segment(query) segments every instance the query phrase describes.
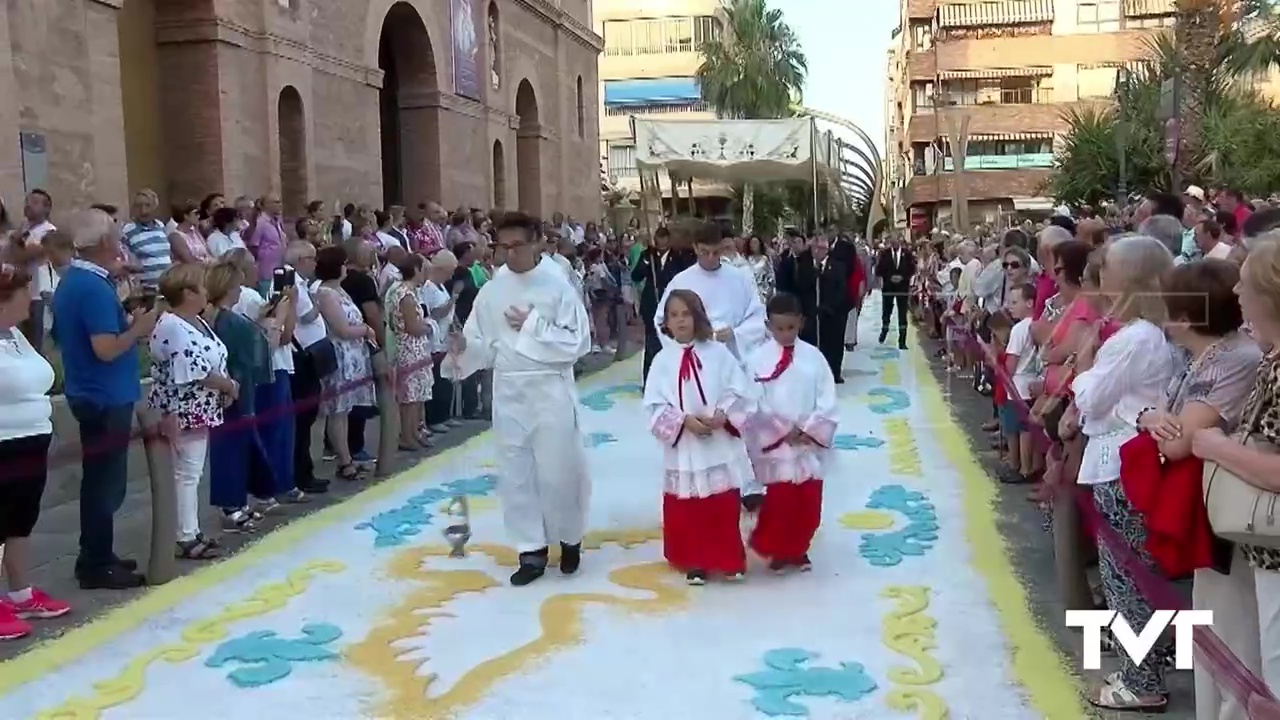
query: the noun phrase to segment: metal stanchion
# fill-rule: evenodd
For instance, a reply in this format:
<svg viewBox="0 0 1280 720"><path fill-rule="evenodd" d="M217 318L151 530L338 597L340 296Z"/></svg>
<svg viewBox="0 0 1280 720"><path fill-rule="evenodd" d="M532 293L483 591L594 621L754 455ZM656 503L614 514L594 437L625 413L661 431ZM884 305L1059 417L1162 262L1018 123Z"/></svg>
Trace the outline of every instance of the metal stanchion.
<svg viewBox="0 0 1280 720"><path fill-rule="evenodd" d="M375 477L384 478L393 474L393 458L398 449L400 416L395 390L396 381L386 351L377 353L372 356L372 365L377 401L379 408L379 433L378 452L375 469Z"/></svg>
<svg viewBox="0 0 1280 720"><path fill-rule="evenodd" d="M165 584L176 576L177 565L173 549L177 532L176 501L172 463L172 449L170 441L161 434L161 414L141 404L135 415L142 432L150 485L151 507L150 555L146 574L149 585Z"/></svg>

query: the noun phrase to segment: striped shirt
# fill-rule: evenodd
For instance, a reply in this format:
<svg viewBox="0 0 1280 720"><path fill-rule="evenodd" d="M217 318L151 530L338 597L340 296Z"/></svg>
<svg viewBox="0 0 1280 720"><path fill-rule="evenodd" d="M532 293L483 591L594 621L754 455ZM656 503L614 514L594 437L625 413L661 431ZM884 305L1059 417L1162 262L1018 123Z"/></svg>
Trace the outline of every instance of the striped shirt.
<svg viewBox="0 0 1280 720"><path fill-rule="evenodd" d="M160 277L171 265L170 245L164 224L157 220L152 220L146 223L132 222L123 227L123 243L135 259L140 269L138 278L143 288L156 289Z"/></svg>

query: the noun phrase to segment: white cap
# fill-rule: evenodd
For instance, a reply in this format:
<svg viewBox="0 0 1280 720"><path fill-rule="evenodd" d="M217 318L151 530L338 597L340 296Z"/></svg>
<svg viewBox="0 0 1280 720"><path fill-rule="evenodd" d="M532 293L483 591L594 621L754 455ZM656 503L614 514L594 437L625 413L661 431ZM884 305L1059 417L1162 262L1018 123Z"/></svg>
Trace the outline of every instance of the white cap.
<svg viewBox="0 0 1280 720"><path fill-rule="evenodd" d="M1057 207L1054 212L1055 216L1067 217L1071 217L1071 213L1070 208L1064 204Z"/></svg>
<svg viewBox="0 0 1280 720"><path fill-rule="evenodd" d="M1205 200L1206 196L1204 190L1198 186L1193 185L1186 188L1184 195L1194 198L1202 202Z"/></svg>

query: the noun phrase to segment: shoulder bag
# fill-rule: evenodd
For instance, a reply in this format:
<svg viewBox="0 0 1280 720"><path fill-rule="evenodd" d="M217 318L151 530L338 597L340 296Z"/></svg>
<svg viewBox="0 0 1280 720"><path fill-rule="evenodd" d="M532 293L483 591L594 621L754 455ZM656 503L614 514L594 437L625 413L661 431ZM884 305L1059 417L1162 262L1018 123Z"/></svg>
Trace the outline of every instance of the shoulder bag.
<svg viewBox="0 0 1280 720"><path fill-rule="evenodd" d="M1280 524L1276 520L1280 495L1249 483L1219 464L1205 461L1202 478L1204 503L1213 532L1222 539L1237 543L1280 549ZM1252 430L1261 416L1264 404L1260 402L1238 432L1241 444L1263 450L1270 447L1268 443L1260 442L1252 436Z"/></svg>

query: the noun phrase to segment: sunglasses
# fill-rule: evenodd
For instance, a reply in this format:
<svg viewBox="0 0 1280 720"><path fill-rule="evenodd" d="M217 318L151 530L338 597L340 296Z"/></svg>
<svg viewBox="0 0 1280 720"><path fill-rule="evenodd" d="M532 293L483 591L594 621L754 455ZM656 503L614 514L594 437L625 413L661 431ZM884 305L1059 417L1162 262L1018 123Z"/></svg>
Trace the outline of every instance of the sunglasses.
<svg viewBox="0 0 1280 720"><path fill-rule="evenodd" d="M1017 261L1003 262L1001 266L1005 269L1018 269L1022 267L1021 263Z"/></svg>

